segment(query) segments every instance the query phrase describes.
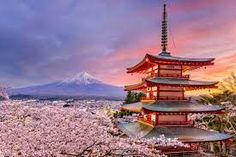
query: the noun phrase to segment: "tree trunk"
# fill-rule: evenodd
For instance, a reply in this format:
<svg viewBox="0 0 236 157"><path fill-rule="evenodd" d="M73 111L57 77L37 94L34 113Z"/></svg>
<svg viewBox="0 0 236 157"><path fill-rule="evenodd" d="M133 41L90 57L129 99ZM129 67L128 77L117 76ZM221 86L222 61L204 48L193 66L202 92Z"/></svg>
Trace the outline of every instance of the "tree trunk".
<svg viewBox="0 0 236 157"><path fill-rule="evenodd" d="M223 156L226 156L227 153L226 146L225 142L222 142L222 152Z"/></svg>
<svg viewBox="0 0 236 157"><path fill-rule="evenodd" d="M210 147L210 152L214 152L214 143L212 142L209 143Z"/></svg>
<svg viewBox="0 0 236 157"><path fill-rule="evenodd" d="M219 153L220 157L222 155L222 151L221 142L218 142Z"/></svg>

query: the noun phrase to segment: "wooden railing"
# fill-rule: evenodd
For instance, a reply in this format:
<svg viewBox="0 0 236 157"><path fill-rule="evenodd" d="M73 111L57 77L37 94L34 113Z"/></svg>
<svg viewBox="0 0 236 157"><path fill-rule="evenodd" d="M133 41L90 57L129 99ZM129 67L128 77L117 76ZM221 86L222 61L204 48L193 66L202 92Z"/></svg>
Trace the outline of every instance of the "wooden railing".
<svg viewBox="0 0 236 157"><path fill-rule="evenodd" d="M186 98L185 96L184 98L182 97L168 96L163 96L155 97L157 96L153 96L148 98L146 97L142 97L141 100L164 100L171 101L175 100L186 101L191 101L191 97Z"/></svg>
<svg viewBox="0 0 236 157"><path fill-rule="evenodd" d="M186 125L193 126L194 124L194 122L192 121L160 121L159 120L158 125Z"/></svg>
<svg viewBox="0 0 236 157"><path fill-rule="evenodd" d="M181 100L190 101L191 99L189 96L188 98L184 97L185 98L181 97L169 96L160 96L155 99L160 100Z"/></svg>
<svg viewBox="0 0 236 157"><path fill-rule="evenodd" d="M146 97L142 97L141 100L157 100L157 97L153 96L148 98Z"/></svg>
<svg viewBox="0 0 236 157"><path fill-rule="evenodd" d="M180 78L189 79L190 75L181 75L183 76L176 74L160 74L160 77L167 77L176 78Z"/></svg>
<svg viewBox="0 0 236 157"><path fill-rule="evenodd" d="M190 75L182 75L182 76L178 74L161 74L158 76L158 74L152 74L148 76L145 77L148 79L155 78L156 77L161 77L174 78L178 78L189 79L190 77Z"/></svg>

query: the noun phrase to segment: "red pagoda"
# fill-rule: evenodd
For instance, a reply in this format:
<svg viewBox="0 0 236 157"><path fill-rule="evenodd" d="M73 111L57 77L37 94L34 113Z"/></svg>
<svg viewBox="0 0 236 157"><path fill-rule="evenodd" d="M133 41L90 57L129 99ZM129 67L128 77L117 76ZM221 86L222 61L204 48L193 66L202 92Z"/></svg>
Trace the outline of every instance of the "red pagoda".
<svg viewBox="0 0 236 157"><path fill-rule="evenodd" d="M137 122L120 124L118 125L121 130L129 136L149 138L158 137L163 134L168 138L176 138L185 143L193 143L225 141L231 138L231 135L220 133L213 131L209 131L197 128L194 127L194 122L188 119L189 114L199 113L218 114L224 114L224 107L215 105L200 105L193 102L190 97L186 97L185 91L190 90L194 90L210 88L217 88L217 82L209 81L202 81L192 80L187 72L198 68L213 65L214 58L190 58L176 57L167 51L167 20L166 5L164 5L161 40L162 51L157 55L146 54L144 58L137 64L127 69L127 73L141 73L147 76L141 80L141 82L136 84L125 86L125 91L141 91L146 94L140 102L131 104L126 104L122 105L122 110L126 110L140 113L140 115Z"/></svg>

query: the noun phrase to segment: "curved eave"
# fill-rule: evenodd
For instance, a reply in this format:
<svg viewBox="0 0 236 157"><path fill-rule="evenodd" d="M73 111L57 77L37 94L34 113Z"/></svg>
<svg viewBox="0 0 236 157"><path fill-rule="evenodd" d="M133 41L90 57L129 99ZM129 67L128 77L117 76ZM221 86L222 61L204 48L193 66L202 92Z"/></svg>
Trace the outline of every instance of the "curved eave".
<svg viewBox="0 0 236 157"><path fill-rule="evenodd" d="M200 105L194 104L190 102L174 102L176 101L170 102L166 102L162 101L164 102L158 102L154 104L149 105L145 105L144 104L143 109L148 111L151 112L168 113L175 113L179 112L184 113L221 113L221 111L225 109L225 107L216 105L208 106L210 105Z"/></svg>
<svg viewBox="0 0 236 157"><path fill-rule="evenodd" d="M219 133L215 131L209 131L197 128L192 127L176 126L169 127L163 126L159 126L154 128L148 125L138 122L132 122L130 123L118 123L117 125L120 130L130 137L137 137L137 136L141 138L157 138L161 137L159 136L164 134L166 138L176 138L181 141L185 143L192 143L211 142L224 141L229 139L232 138L232 135L221 133Z"/></svg>
<svg viewBox="0 0 236 157"><path fill-rule="evenodd" d="M203 66L213 65L214 58L185 58L181 57L165 56L159 56L161 55L156 56L148 54L146 54L142 61L135 65L135 66L128 68L127 69L127 73L141 72L144 71L152 66L156 64L162 64L177 65L181 65L185 66L183 68L184 71L193 70Z"/></svg>
<svg viewBox="0 0 236 157"><path fill-rule="evenodd" d="M140 90L143 90L141 89L145 88L145 81L141 81L143 82L131 85L128 85L124 87L125 89L125 91Z"/></svg>
<svg viewBox="0 0 236 157"><path fill-rule="evenodd" d="M137 103L125 104L121 105L121 110L124 110L133 112L140 113L142 109L143 106L142 103L138 102Z"/></svg>
<svg viewBox="0 0 236 157"><path fill-rule="evenodd" d="M150 62L149 57L149 56L147 53L144 58L143 57L142 61L132 67L127 68L127 73L141 72L146 70L154 65L154 63Z"/></svg>

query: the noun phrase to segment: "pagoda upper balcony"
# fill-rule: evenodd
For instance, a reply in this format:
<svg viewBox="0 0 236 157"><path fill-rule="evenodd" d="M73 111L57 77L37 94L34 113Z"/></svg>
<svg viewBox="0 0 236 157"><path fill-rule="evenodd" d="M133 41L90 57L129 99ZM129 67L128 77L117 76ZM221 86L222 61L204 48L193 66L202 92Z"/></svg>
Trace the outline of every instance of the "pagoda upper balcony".
<svg viewBox="0 0 236 157"><path fill-rule="evenodd" d="M144 97L140 99L143 100L155 100L170 101L177 101L175 100L182 101L191 101L191 97L184 97L170 96L158 96L160 97L154 96L150 96L152 97Z"/></svg>
<svg viewBox="0 0 236 157"><path fill-rule="evenodd" d="M170 96L160 96L155 99L157 100L164 100L171 101L175 100L186 101L190 101L191 99L191 97L184 97Z"/></svg>
<svg viewBox="0 0 236 157"><path fill-rule="evenodd" d="M193 126L194 124L194 122L190 120L188 121L159 121L158 123L159 125L170 126L177 125L178 126L183 125L187 126L185 125L189 126Z"/></svg>
<svg viewBox="0 0 236 157"><path fill-rule="evenodd" d="M155 73L150 74L152 75L148 75L147 74L146 79L152 79L158 77L170 78L174 78L189 79L190 77L190 75L185 75L171 74L161 74L159 75Z"/></svg>
<svg viewBox="0 0 236 157"><path fill-rule="evenodd" d="M153 119L151 115L152 114L147 114L149 115L142 115L138 117L138 121L145 123L152 126L156 126L160 125L165 126L182 126L180 125L185 126L193 126L194 124L194 122L190 120L185 120L173 121L175 120L171 121L167 120L168 121L162 121L158 120L158 119L155 115ZM170 117L171 119L171 116Z"/></svg>

